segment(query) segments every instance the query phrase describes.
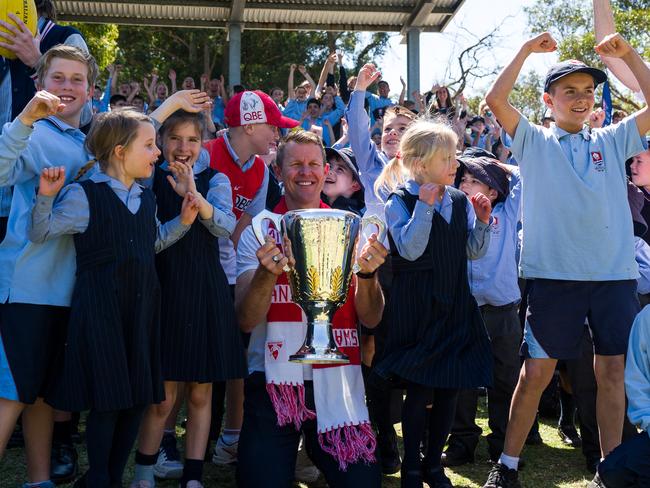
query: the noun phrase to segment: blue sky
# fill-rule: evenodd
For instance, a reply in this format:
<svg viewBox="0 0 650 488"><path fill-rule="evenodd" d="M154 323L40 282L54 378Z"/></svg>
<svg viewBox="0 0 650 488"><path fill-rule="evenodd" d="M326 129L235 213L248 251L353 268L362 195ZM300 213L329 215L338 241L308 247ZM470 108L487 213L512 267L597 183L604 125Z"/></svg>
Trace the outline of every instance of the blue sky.
<svg viewBox="0 0 650 488"><path fill-rule="evenodd" d="M447 28L443 33L420 33L420 91L425 92L435 83L443 84L448 77L448 70L455 68L457 55L465 48L474 43L476 38L469 35L466 31L474 32L479 38L488 33L496 26L500 26L501 47L494 50L493 55L484 59L485 65L494 64L503 66L508 62L522 43L531 36L522 7L532 4L536 0L493 0L489 2L482 0L466 0L461 8ZM383 71L383 76L391 85L391 95L398 94L401 87L399 79L401 73L406 80L406 46L401 44L401 36L397 35L391 39L390 48L379 64L379 68ZM554 54L532 55L524 67L524 72L535 70L543 74L558 59ZM486 80L481 80L466 90L467 96L484 92L490 82Z"/></svg>

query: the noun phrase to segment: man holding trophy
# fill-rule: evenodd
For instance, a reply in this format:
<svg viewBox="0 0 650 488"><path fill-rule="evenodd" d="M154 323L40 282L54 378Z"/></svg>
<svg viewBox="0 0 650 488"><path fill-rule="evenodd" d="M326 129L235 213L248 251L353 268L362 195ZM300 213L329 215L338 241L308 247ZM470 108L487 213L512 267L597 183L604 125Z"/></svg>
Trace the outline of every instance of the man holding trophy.
<svg viewBox="0 0 650 488"><path fill-rule="evenodd" d="M379 324L385 301L375 273L388 253L375 233L369 238L353 266L356 241L360 232L361 220L349 212L328 209L319 199L328 169L320 139L311 132L291 132L278 146L277 163L285 194L272 213L260 214L242 234L237 256L236 310L241 330L252 333L248 354L249 375L245 387L244 421L239 444L237 480L241 487L292 487L298 445L302 432L307 453L332 487L380 487L382 474L373 454L377 444L369 421L361 370L357 322L372 328ZM384 227L374 222L382 233Z"/></svg>

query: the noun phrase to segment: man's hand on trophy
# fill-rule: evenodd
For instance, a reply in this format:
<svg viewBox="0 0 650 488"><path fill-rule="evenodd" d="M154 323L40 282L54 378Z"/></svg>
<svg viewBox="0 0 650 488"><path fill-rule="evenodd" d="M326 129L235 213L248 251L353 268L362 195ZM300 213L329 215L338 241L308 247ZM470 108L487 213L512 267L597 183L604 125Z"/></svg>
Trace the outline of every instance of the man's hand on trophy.
<svg viewBox="0 0 650 488"><path fill-rule="evenodd" d="M284 267L288 265L288 259L280 250L271 236L267 236L265 240L265 244L260 247L256 253L256 255L262 267L268 272L277 276L281 275L284 271Z"/></svg>
<svg viewBox="0 0 650 488"><path fill-rule="evenodd" d="M385 262L388 252L387 250L382 243L377 240L377 234L373 233L368 239L362 250L357 263L359 267L358 273L369 274L373 273Z"/></svg>

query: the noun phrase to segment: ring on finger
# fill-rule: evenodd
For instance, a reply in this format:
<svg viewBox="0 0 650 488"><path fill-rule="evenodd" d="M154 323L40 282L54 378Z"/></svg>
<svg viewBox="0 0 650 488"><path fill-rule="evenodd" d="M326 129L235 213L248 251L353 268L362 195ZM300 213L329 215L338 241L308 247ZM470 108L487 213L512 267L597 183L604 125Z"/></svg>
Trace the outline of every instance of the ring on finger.
<svg viewBox="0 0 650 488"><path fill-rule="evenodd" d="M368 261L369 261L373 258L372 254L368 254L365 259Z"/></svg>
<svg viewBox="0 0 650 488"><path fill-rule="evenodd" d="M277 264L278 263L280 262L280 258L279 255L275 255L272 257L272 261Z"/></svg>

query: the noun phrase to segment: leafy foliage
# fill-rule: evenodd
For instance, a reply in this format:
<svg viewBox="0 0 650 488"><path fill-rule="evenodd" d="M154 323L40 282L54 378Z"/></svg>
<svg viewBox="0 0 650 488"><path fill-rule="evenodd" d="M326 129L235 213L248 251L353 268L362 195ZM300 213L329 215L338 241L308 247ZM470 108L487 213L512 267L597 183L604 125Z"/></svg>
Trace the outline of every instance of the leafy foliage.
<svg viewBox="0 0 650 488"><path fill-rule="evenodd" d="M162 81L166 81L169 69L176 69L179 87L185 76L192 76L198 86L200 74L207 73L214 77L228 73L228 47L225 29L202 29L125 26L90 24L72 24L81 30L102 68L113 62L123 65L121 79L139 81L157 71ZM304 65L316 81L328 53L338 49L344 54L349 69L354 73L366 62L382 55L388 46L389 36L385 33L364 34L348 32L336 33L317 31L278 31L243 30L242 34L241 77L244 85L266 90L277 85L286 90L289 67L292 63ZM296 73L296 83L300 82L300 74ZM354 63L351 67L349 61Z"/></svg>

